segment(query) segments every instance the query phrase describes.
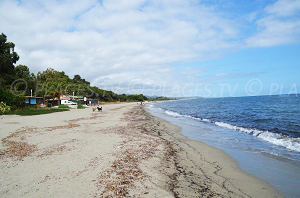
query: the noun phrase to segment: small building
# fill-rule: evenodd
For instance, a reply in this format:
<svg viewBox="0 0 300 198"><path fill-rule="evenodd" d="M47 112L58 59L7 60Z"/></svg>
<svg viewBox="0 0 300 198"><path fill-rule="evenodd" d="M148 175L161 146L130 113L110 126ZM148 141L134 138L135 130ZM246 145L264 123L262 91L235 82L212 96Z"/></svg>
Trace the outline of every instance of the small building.
<svg viewBox="0 0 300 198"><path fill-rule="evenodd" d="M60 99L60 103L62 104L66 104L72 99L70 97L61 97Z"/></svg>
<svg viewBox="0 0 300 198"><path fill-rule="evenodd" d="M28 96L24 96L25 98L25 106L36 107L40 107L44 105L44 97Z"/></svg>
<svg viewBox="0 0 300 198"><path fill-rule="evenodd" d="M97 99L89 99L88 101L88 105L91 106L97 106L99 104L99 100Z"/></svg>
<svg viewBox="0 0 300 198"><path fill-rule="evenodd" d="M52 106L50 107L58 106L60 104L67 104L71 99L71 97L63 95L63 96L60 97L60 100L58 100L58 97L48 97L46 100L48 105Z"/></svg>
<svg viewBox="0 0 300 198"><path fill-rule="evenodd" d="M93 106L97 106L99 104L99 100L97 99L95 99L84 97L82 98L77 99L77 102L81 103L82 105Z"/></svg>
<svg viewBox="0 0 300 198"><path fill-rule="evenodd" d="M57 97L55 98L50 97L52 98L47 98L46 100L47 102L47 106L50 107L58 106L58 98Z"/></svg>

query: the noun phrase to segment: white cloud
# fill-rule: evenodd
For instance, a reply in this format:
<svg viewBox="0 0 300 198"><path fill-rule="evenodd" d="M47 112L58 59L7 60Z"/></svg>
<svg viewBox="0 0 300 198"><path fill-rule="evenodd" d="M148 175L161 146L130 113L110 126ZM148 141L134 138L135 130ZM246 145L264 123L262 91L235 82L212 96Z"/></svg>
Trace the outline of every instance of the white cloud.
<svg viewBox="0 0 300 198"><path fill-rule="evenodd" d="M300 1L298 0L278 0L278 1L271 5L267 7L266 6L266 11L271 14L274 14L278 16L291 16L295 14L299 13L300 9Z"/></svg>
<svg viewBox="0 0 300 198"><path fill-rule="evenodd" d="M300 41L300 20L299 16L300 10L300 0L279 0L276 2L266 7L264 11L265 16L261 18L256 21L257 33L253 36L247 39L246 42L248 47L267 47L298 42Z"/></svg>

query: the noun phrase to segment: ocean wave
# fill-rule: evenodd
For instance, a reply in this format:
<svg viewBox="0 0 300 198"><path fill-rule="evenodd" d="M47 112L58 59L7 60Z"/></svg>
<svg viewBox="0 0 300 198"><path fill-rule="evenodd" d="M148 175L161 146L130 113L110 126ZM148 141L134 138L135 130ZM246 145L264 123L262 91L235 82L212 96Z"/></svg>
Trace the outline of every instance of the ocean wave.
<svg viewBox="0 0 300 198"><path fill-rule="evenodd" d="M300 138L292 138L283 136L279 134L277 134L270 132L266 132L262 133L257 137L262 139L266 141L267 141L276 145L282 146L288 149L300 152Z"/></svg>
<svg viewBox="0 0 300 198"><path fill-rule="evenodd" d="M254 136L257 136L264 132L265 131L262 131L254 129L250 129L242 127L240 127L229 124L221 122L215 122L216 125L221 127L226 128L237 131L244 132L250 134Z"/></svg>
<svg viewBox="0 0 300 198"><path fill-rule="evenodd" d="M273 133L268 131L263 131L255 129L250 129L242 127L240 127L225 123L221 122L215 122L216 125L221 127L250 134L270 143L287 148L288 149L300 152L300 138L297 138L287 137L277 133Z"/></svg>
<svg viewBox="0 0 300 198"><path fill-rule="evenodd" d="M168 110L165 110L165 113L171 116L179 118L177 117L184 117L199 121L209 122L213 122L208 119L204 119L195 117L188 115L180 114L176 112Z"/></svg>
<svg viewBox="0 0 300 198"><path fill-rule="evenodd" d="M180 114L172 111L166 110L165 113L171 116L176 117L182 117L184 116Z"/></svg>
<svg viewBox="0 0 300 198"><path fill-rule="evenodd" d="M281 146L294 151L300 152L300 138L297 138L287 137L277 133L272 133L272 132L246 128L232 125L227 123L221 122L214 122L208 119L194 117L189 115L183 115L173 111L166 110L165 113L169 115L177 118L182 117L190 118L191 119L200 121L213 123L218 126L221 127L249 134L268 142L278 146Z"/></svg>

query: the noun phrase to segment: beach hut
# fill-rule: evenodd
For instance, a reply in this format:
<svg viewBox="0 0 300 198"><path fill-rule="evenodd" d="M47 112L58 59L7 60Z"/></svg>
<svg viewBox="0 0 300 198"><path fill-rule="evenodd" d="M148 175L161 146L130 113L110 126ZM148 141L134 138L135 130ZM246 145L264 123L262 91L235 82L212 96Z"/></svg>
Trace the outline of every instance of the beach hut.
<svg viewBox="0 0 300 198"><path fill-rule="evenodd" d="M72 99L70 97L62 96L64 97L60 97L60 100L61 104L66 104Z"/></svg>
<svg viewBox="0 0 300 198"><path fill-rule="evenodd" d="M25 100L25 104L24 106L36 107L40 107L44 105L44 99L43 97L29 96L24 96Z"/></svg>

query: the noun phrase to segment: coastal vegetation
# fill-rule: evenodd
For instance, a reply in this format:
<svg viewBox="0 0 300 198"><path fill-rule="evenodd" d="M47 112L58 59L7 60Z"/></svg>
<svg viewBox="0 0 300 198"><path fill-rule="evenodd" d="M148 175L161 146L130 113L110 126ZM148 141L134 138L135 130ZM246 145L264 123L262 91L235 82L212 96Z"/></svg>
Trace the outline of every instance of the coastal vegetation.
<svg viewBox="0 0 300 198"><path fill-rule="evenodd" d="M9 106L2 102L0 102L0 112L3 113L11 111L10 110L10 106Z"/></svg>
<svg viewBox="0 0 300 198"><path fill-rule="evenodd" d="M162 101L173 100L177 100L177 98L172 98L161 96L157 97L149 97L148 100L151 101Z"/></svg>
<svg viewBox="0 0 300 198"><path fill-rule="evenodd" d="M36 115L47 114L57 112L69 111L69 109L61 108L34 108L26 107L24 108L14 109L10 111L5 111L7 112L0 113L0 115L12 115L29 116Z"/></svg>
<svg viewBox="0 0 300 198"><path fill-rule="evenodd" d="M81 103L77 103L77 109L85 109L85 108Z"/></svg>
<svg viewBox="0 0 300 198"><path fill-rule="evenodd" d="M71 108L67 105L60 104L59 107L59 108L64 109L69 109Z"/></svg>
<svg viewBox="0 0 300 198"><path fill-rule="evenodd" d="M141 94L125 95L127 94L117 94L111 91L101 89L95 86L91 86L91 83L79 75L75 75L72 79L63 71L58 71L52 68L48 68L44 71L40 71L36 75L30 71L29 67L25 65L19 65L15 66L20 57L15 50L15 44L7 41L6 35L2 33L0 36L0 90L1 114L10 110L16 110L22 108L25 100L24 96L28 96L32 95L37 97L50 98L56 98L60 99L60 96L65 95L71 96L75 94L77 96L83 96L105 102L125 102L142 101L147 100L147 97ZM81 104L80 108L84 108Z"/></svg>

